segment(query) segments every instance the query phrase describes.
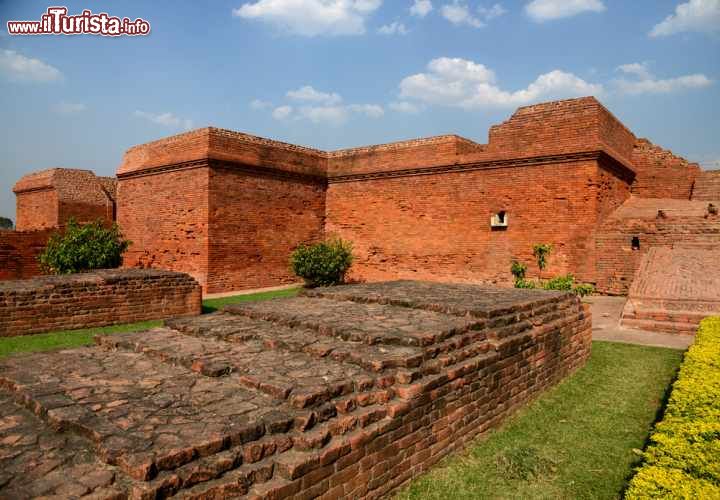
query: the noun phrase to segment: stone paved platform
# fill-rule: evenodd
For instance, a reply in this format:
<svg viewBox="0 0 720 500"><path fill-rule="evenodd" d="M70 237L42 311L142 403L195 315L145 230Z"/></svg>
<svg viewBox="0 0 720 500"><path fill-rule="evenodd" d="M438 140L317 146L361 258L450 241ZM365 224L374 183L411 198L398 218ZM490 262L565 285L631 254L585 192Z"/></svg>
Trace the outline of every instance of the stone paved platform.
<svg viewBox="0 0 720 500"><path fill-rule="evenodd" d="M520 406L583 364L590 352L590 315L577 298L564 293L411 282L393 282L308 291L304 296L228 306L222 313L166 321L165 327L139 333L99 337L94 347L0 359L0 498L313 498L376 498L384 495L477 435L498 424Z"/></svg>

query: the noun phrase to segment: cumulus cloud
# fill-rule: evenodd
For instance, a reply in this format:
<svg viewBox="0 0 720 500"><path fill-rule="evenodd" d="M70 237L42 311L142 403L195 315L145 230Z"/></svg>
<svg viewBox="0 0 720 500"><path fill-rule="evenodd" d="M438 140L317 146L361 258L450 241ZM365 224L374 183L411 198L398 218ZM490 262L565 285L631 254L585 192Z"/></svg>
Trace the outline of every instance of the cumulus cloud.
<svg viewBox="0 0 720 500"><path fill-rule="evenodd" d="M250 108L256 110L261 110L268 109L272 107L272 103L267 101L265 101L258 99L253 99L249 104Z"/></svg>
<svg viewBox="0 0 720 500"><path fill-rule="evenodd" d="M533 20L537 22L541 22L570 17L586 12L604 12L606 8L602 0L534 0L525 5L525 10L528 16Z"/></svg>
<svg viewBox="0 0 720 500"><path fill-rule="evenodd" d="M291 90L286 93L287 98L295 102L296 106L286 105L276 107L272 113L273 118L280 120L305 120L315 123L323 123L337 125L344 123L353 116L360 115L371 118L381 118L384 114L384 107L374 104L345 104L342 97L334 92L322 92L309 85L307 85L295 90Z"/></svg>
<svg viewBox="0 0 720 500"><path fill-rule="evenodd" d="M648 63L632 63L619 66L616 70L625 75L614 82L620 92L627 94L650 94L669 93L677 90L703 88L712 84L711 80L703 74L698 73L671 78L663 79L656 78L650 71L648 67Z"/></svg>
<svg viewBox="0 0 720 500"><path fill-rule="evenodd" d="M163 113L154 113L137 110L134 113L135 116L166 127L177 128L181 128L189 131L193 126L192 120L187 119L183 119L169 112Z"/></svg>
<svg viewBox="0 0 720 500"><path fill-rule="evenodd" d="M410 8L411 15L418 17L423 18L429 13L433 10L433 6L430 0L414 0L413 4Z"/></svg>
<svg viewBox="0 0 720 500"><path fill-rule="evenodd" d="M366 30L365 23L368 17L381 6L383 0L259 0L253 3L246 3L232 11L234 17L263 21L286 33L308 37L323 35L331 36L364 34Z"/></svg>
<svg viewBox="0 0 720 500"><path fill-rule="evenodd" d="M85 104L79 103L74 103L62 101L53 106L54 111L61 114L76 114L84 111L88 108Z"/></svg>
<svg viewBox="0 0 720 500"><path fill-rule="evenodd" d="M416 114L422 111L422 106L406 101L394 101L387 106L394 111L401 113L412 114Z"/></svg>
<svg viewBox="0 0 720 500"><path fill-rule="evenodd" d="M603 93L602 85L589 83L571 73L555 70L541 75L524 89L513 91L504 90L497 86L494 72L482 64L459 58L442 57L431 61L427 67L427 72L408 76L400 82L400 97L404 100L411 100L423 103L457 107L469 110L494 107L514 107L528 104L545 99L556 99L590 95L598 95Z"/></svg>
<svg viewBox="0 0 720 500"><path fill-rule="evenodd" d="M401 35L405 35L409 33L409 31L403 23L397 22L393 22L390 24L381 26L378 30L379 34L389 35L393 35L397 34Z"/></svg>
<svg viewBox="0 0 720 500"><path fill-rule="evenodd" d="M336 93L327 93L318 91L311 86L307 85L296 90L292 90L287 92L286 96L292 100L319 103L326 105L332 105L340 103L342 100L341 96Z"/></svg>
<svg viewBox="0 0 720 500"><path fill-rule="evenodd" d="M292 106L287 105L283 105L275 108L272 113L273 118L277 120L284 120L288 118L292 114L293 110Z"/></svg>
<svg viewBox="0 0 720 500"><path fill-rule="evenodd" d="M649 34L652 37L656 37L667 36L682 32L693 32L716 33L720 32L720 0L690 0L677 6L674 13L668 16L661 22L653 27Z"/></svg>
<svg viewBox="0 0 720 500"><path fill-rule="evenodd" d="M446 4L441 7L441 15L450 22L456 25L467 25L472 27L479 28L486 26L487 22L506 13L506 10L499 4L494 4L491 8L479 7L474 14L464 0L454 0L452 4Z"/></svg>
<svg viewBox="0 0 720 500"><path fill-rule="evenodd" d="M0 72L7 80L19 82L37 82L42 83L62 80L62 73L56 68L38 59L27 57L12 50L4 49L0 51Z"/></svg>

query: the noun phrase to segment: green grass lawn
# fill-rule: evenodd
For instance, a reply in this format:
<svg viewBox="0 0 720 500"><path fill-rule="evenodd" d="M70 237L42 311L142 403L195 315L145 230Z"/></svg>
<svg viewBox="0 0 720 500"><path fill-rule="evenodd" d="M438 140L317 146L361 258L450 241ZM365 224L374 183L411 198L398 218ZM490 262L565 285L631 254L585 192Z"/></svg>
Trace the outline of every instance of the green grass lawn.
<svg viewBox="0 0 720 500"><path fill-rule="evenodd" d="M604 342L593 342L591 359L584 368L520 412L497 431L471 445L464 453L448 458L425 475L413 481L398 495L400 499L612 499L620 497L639 458L633 450L642 449L682 359L682 351Z"/></svg>
<svg viewBox="0 0 720 500"><path fill-rule="evenodd" d="M36 352L64 348L69 348L93 344L94 336L99 335L134 332L148 329L163 325L161 320L77 330L54 332L13 337L0 338L0 357L18 353ZM216 311L228 304L257 300L262 300L279 297L295 296L299 292L300 288L234 296L218 299L211 299L203 301L203 314Z"/></svg>

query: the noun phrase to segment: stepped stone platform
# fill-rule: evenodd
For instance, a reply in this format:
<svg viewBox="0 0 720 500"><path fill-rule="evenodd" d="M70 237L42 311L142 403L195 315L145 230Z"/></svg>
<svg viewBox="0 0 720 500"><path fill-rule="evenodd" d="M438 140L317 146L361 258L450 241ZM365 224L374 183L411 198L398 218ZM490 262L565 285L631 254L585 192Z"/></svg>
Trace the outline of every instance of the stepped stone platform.
<svg viewBox="0 0 720 500"><path fill-rule="evenodd" d="M720 248L713 246L697 246L655 247L650 249L643 259L631 287L623 312L621 326L653 331L684 334L694 334L701 320L707 316L720 315Z"/></svg>
<svg viewBox="0 0 720 500"><path fill-rule="evenodd" d="M93 347L0 359L0 498L187 499L236 498L377 498L385 495L475 437L500 424L511 413L584 364L590 352L591 315L576 297L567 293L411 282L405 281L311 290L299 297L233 305L220 312L199 317L168 320L164 327L144 332L98 337Z"/></svg>

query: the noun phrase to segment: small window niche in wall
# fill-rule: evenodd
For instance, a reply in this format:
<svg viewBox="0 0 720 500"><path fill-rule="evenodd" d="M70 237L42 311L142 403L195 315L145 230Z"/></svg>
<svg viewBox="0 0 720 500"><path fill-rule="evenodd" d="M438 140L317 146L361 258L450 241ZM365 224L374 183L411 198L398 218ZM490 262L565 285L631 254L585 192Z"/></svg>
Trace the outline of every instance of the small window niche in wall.
<svg viewBox="0 0 720 500"><path fill-rule="evenodd" d="M634 236L631 241L631 246L632 250L637 251L635 250L640 250L640 240L638 236Z"/></svg>
<svg viewBox="0 0 720 500"><path fill-rule="evenodd" d="M492 230L502 230L507 229L508 225L508 216L507 212L503 210L496 213L492 215L490 221Z"/></svg>

